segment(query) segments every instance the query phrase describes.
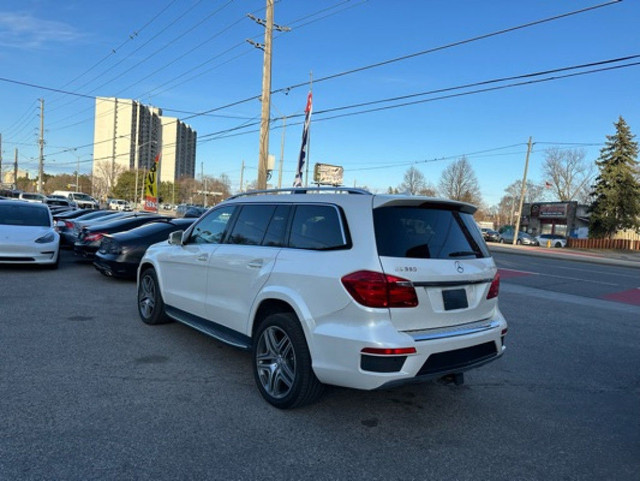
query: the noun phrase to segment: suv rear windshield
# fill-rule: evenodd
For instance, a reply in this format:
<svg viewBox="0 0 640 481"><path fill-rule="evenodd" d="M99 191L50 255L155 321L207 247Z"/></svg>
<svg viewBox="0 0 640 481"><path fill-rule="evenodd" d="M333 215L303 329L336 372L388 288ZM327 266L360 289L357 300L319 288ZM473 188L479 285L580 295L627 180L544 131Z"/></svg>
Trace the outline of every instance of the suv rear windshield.
<svg viewBox="0 0 640 481"><path fill-rule="evenodd" d="M374 223L377 246L379 255L389 257L444 259L477 257L490 257L489 253L471 214L448 208L425 205L421 206L405 206L381 207L374 210Z"/></svg>

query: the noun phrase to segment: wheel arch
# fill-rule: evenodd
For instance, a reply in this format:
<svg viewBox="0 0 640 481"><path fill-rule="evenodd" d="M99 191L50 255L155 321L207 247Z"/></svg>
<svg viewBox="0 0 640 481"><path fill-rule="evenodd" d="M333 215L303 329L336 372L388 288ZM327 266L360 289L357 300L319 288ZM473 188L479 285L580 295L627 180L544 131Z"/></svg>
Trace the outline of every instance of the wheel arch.
<svg viewBox="0 0 640 481"><path fill-rule="evenodd" d="M247 328L246 333L253 338L256 331L261 322L268 316L274 313L281 312L288 312L294 314L297 318L301 326L307 342L309 349L312 350L311 333L314 327L314 322L310 312L303 300L297 293L283 288L270 288L263 291L254 303Z"/></svg>

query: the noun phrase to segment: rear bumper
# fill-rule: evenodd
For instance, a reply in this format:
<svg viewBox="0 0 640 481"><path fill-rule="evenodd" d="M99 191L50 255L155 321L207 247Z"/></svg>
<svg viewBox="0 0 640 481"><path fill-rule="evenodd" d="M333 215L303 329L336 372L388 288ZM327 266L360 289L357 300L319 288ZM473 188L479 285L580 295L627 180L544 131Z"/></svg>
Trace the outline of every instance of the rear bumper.
<svg viewBox="0 0 640 481"><path fill-rule="evenodd" d="M135 279L137 272L138 264L119 262L103 258L96 254L93 264L96 269L107 276L114 277Z"/></svg>
<svg viewBox="0 0 640 481"><path fill-rule="evenodd" d="M98 249L99 246L96 242L96 245L90 244L83 244L76 242L74 245L74 253L77 255L87 259L93 259Z"/></svg>
<svg viewBox="0 0 640 481"><path fill-rule="evenodd" d="M426 330L410 333L396 331L389 322L370 323L359 328L350 328L348 333L330 332L335 327L319 326L313 334L313 368L318 379L324 383L365 390L371 390L409 383L425 381L470 370L499 358L505 350L504 340L507 324L498 310L492 319L446 328ZM372 356L361 352L365 347L388 348L414 348L416 353L397 356Z"/></svg>

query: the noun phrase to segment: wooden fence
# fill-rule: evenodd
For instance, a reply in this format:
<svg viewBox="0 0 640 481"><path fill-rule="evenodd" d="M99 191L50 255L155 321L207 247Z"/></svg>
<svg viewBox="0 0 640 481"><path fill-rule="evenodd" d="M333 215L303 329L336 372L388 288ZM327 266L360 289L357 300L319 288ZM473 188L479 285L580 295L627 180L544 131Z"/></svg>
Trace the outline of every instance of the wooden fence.
<svg viewBox="0 0 640 481"><path fill-rule="evenodd" d="M640 240L620 239L584 239L568 238L567 243L567 247L591 249L604 249L627 250L640 250Z"/></svg>

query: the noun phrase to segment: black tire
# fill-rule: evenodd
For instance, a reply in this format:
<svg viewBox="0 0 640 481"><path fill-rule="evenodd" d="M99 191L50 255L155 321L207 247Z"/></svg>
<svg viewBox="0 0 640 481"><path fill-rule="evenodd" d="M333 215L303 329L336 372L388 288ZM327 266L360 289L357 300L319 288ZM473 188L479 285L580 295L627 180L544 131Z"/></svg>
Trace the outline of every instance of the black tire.
<svg viewBox="0 0 640 481"><path fill-rule="evenodd" d="M156 273L153 268L148 268L141 274L138 286L138 292L137 296L138 302L138 312L141 319L145 324L153 325L171 322L165 312L164 303L161 295Z"/></svg>
<svg viewBox="0 0 640 481"><path fill-rule="evenodd" d="M265 400L279 409L290 409L313 403L322 393L324 387L313 373L311 358L303 331L296 316L291 313L275 313L265 318L258 328L255 335L252 350L252 361L254 376L258 389Z"/></svg>
<svg viewBox="0 0 640 481"><path fill-rule="evenodd" d="M562 246L563 245L559 242L558 241L555 245L556 248L561 248Z"/></svg>

